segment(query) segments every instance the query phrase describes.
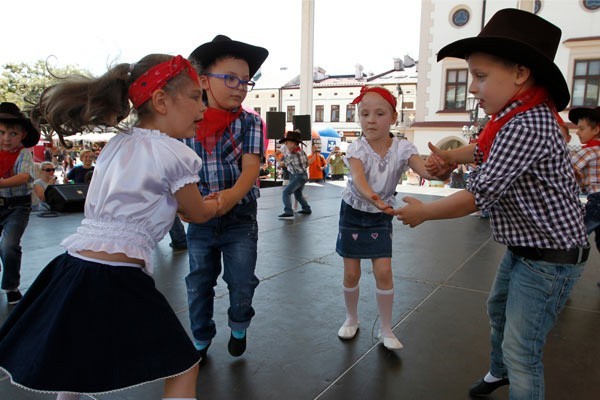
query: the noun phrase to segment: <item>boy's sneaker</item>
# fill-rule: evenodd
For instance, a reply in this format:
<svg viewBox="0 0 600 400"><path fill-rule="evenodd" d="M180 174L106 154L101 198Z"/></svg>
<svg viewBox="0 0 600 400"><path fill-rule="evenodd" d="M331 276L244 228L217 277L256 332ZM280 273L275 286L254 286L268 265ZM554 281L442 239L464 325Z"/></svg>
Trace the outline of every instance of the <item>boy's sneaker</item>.
<svg viewBox="0 0 600 400"><path fill-rule="evenodd" d="M22 295L19 290L15 291L10 291L6 293L7 297L7 300L8 304L16 304L22 299Z"/></svg>
<svg viewBox="0 0 600 400"><path fill-rule="evenodd" d="M313 212L309 209L303 209L297 212L300 214L307 215L309 215Z"/></svg>
<svg viewBox="0 0 600 400"><path fill-rule="evenodd" d="M245 352L246 348L246 336L240 339L236 338L232 333L231 335L228 344L228 350L231 355L235 357L239 357L240 356Z"/></svg>
<svg viewBox="0 0 600 400"><path fill-rule="evenodd" d="M283 213L278 216L279 219L294 219L294 214L290 213Z"/></svg>

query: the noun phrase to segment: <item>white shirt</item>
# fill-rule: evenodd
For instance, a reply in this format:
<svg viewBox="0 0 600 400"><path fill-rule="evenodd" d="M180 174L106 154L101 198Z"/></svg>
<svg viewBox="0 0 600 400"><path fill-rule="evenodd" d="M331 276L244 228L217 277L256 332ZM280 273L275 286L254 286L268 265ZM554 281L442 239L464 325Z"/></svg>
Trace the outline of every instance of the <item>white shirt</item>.
<svg viewBox="0 0 600 400"><path fill-rule="evenodd" d="M186 184L199 182L198 173L203 163L195 152L183 143L159 131L133 128L131 132L117 135L108 142L98 158L91 183L86 197L85 210L85 217L76 233L63 240L61 245L71 252L83 250L102 251L110 253L123 253L130 257L144 260L146 273L152 274L151 252L170 229L173 223L177 208L177 204L174 193Z"/></svg>

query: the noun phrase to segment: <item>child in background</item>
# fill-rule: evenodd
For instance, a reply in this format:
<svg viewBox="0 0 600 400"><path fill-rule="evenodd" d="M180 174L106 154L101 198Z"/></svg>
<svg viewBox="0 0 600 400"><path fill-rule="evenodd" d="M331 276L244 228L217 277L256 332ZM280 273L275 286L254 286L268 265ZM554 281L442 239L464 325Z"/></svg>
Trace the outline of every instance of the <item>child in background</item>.
<svg viewBox="0 0 600 400"><path fill-rule="evenodd" d="M363 136L348 147L346 158L350 170L348 183L342 194L338 237L335 251L343 257L344 265L343 291L346 308L346 319L338 332L338 336L343 339L352 339L356 334L359 327L359 320L357 311L359 296L359 281L361 274L361 259L371 259L376 283L376 294L380 320L380 338L384 347L390 350L401 349L403 346L392 331L392 314L394 291L391 261L392 253L392 222L396 188L400 181L402 175L409 167L427 179L439 179L427 172L424 161L413 144L405 140L400 140L390 135L390 126L397 121L396 99L389 91L381 87L369 87L365 86L351 104L358 104L358 112ZM448 167L440 178L447 179L452 168Z"/></svg>
<svg viewBox="0 0 600 400"><path fill-rule="evenodd" d="M308 179L307 173L308 161L307 155L301 147L304 145L302 141L300 131L289 131L284 138L278 141L285 146L282 146L283 162L290 174L289 182L285 187L282 193L282 199L284 206L284 213L278 216L279 219L294 219L295 217L291 202L291 196L294 195L296 202L300 203L302 209L297 213L309 216L312 212L311 208L303 194L303 189Z"/></svg>
<svg viewBox="0 0 600 400"><path fill-rule="evenodd" d="M22 251L20 243L25 230L28 224L32 200L32 183L35 179L34 164L32 154L28 148L34 146L39 140L40 134L29 119L23 115L18 107L14 103L4 102L0 104L0 230L1 234L0 245L0 257L4 268L1 286L6 292L8 304L16 304L21 300L22 296L19 290Z"/></svg>
<svg viewBox="0 0 600 400"><path fill-rule="evenodd" d="M324 171L327 165L326 161L324 157L320 152L319 147L313 144L312 150L312 154L308 158L308 174L309 182L324 183L325 179Z"/></svg>
<svg viewBox="0 0 600 400"><path fill-rule="evenodd" d="M130 113L130 100L139 119L134 127L110 140L100 155L86 198L85 217L76 233L62 240L67 252L55 258L40 274L0 330L0 369L10 375L11 381L21 387L40 392L60 392L58 399L77 398L80 393L107 393L166 378L163 398L195 399L199 355L177 317L162 294L154 287L151 253L170 228L178 208L193 221L200 223L214 217L218 205L216 201L203 199L197 187L198 172L203 162L179 139L194 136L196 123L202 118L205 108L196 72L188 61L180 56L151 54L134 64L119 64L99 78L72 77L60 82L44 91L34 109L34 114L50 125L60 136L74 134L84 127L100 125L115 127Z"/></svg>
<svg viewBox="0 0 600 400"><path fill-rule="evenodd" d="M399 218L412 227L428 220L462 217L481 209L489 210L494 239L508 246L488 299L488 312L491 322L491 360L489 372L469 389L470 396L486 396L499 387L510 384L510 399L542 400L544 396L544 369L542 363L542 350L548 333L555 324L571 290L580 276L589 251L583 220L583 211L568 151L559 128L559 111L567 106L570 97L567 83L553 60L560 42L561 30L535 14L516 9L503 9L494 15L478 36L457 41L439 50L438 61L448 56L467 60L472 79L469 89L486 113L492 116L474 146L444 152L430 145L433 151L447 163L466 163L476 161L479 168L469 176L467 189L437 201L425 203L410 197L403 198L409 204L397 211Z"/></svg>
<svg viewBox="0 0 600 400"><path fill-rule="evenodd" d="M202 159L204 167L200 172L200 190L205 195L217 193L219 201L217 217L203 224L190 223L187 231L190 271L186 279L191 326L196 348L205 355L217 331L213 318L215 287L223 265L223 278L228 285L230 304L228 314L231 331L227 349L233 357L241 356L246 348L247 330L255 313L252 303L255 289L260 281L255 275L257 255L257 200L260 191L256 185L264 149L263 123L259 115L246 112L241 105L247 94L254 86L252 79L268 55L266 49L230 39L219 34L210 42L202 44L192 52L189 58L197 67L208 105L204 118L198 126L196 139L187 143Z"/></svg>

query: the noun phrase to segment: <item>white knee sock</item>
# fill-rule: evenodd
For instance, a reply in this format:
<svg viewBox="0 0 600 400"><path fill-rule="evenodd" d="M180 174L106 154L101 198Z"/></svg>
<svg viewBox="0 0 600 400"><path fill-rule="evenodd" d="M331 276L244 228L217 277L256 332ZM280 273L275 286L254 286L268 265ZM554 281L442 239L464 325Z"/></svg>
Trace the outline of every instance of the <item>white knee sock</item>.
<svg viewBox="0 0 600 400"><path fill-rule="evenodd" d="M358 315L357 311L359 296L359 285L355 286L357 287L351 288L343 287L344 297L346 309L346 320L344 325L356 325L358 322Z"/></svg>
<svg viewBox="0 0 600 400"><path fill-rule="evenodd" d="M81 396L80 394L69 393L62 392L58 393L56 400L78 400L82 397Z"/></svg>
<svg viewBox="0 0 600 400"><path fill-rule="evenodd" d="M393 305L394 292L394 288L388 290L376 289L376 295L380 319L380 329L382 337L395 337L392 331L391 326L392 311Z"/></svg>

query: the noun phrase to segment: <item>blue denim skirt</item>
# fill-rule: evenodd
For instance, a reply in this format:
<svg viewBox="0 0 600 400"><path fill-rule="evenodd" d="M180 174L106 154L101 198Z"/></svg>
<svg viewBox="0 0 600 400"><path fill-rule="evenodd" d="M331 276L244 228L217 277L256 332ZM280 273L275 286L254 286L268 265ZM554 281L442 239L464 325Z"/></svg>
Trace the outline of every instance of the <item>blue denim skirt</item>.
<svg viewBox="0 0 600 400"><path fill-rule="evenodd" d="M35 391L48 392L67 392L97 394L115 391L181 374L199 362L199 356L186 332L165 298L155 287L154 280L139 268L122 266L111 266L79 259L65 253L54 259L40 274L0 329L0 371L9 375L13 384Z"/></svg>
<svg viewBox="0 0 600 400"><path fill-rule="evenodd" d="M382 213L369 213L354 209L343 200L340 209L339 231L336 246L336 252L341 256L347 258L369 259L378 258L391 258L392 254L392 236L393 232L392 223L393 216Z"/></svg>

